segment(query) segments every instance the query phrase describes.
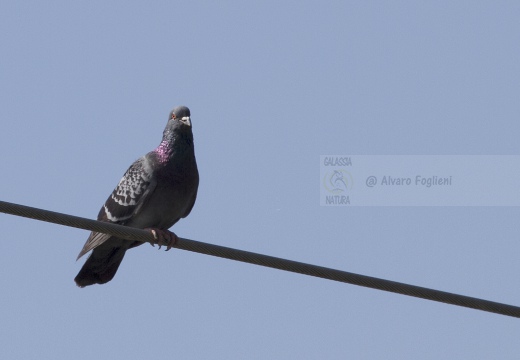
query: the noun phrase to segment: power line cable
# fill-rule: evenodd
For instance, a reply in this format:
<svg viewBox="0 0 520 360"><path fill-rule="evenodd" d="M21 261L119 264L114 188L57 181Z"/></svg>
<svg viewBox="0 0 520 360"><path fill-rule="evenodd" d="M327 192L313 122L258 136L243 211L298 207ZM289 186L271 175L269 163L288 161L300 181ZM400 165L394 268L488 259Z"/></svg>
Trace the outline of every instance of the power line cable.
<svg viewBox="0 0 520 360"><path fill-rule="evenodd" d="M179 237L179 241L172 247L180 249L278 269L356 285L449 304L490 312L520 318L520 307L462 295L397 282L353 273L285 259L206 243ZM121 238L134 241L149 242L155 242L153 235L148 231L84 218L22 205L0 201L0 212L87 230L106 233Z"/></svg>

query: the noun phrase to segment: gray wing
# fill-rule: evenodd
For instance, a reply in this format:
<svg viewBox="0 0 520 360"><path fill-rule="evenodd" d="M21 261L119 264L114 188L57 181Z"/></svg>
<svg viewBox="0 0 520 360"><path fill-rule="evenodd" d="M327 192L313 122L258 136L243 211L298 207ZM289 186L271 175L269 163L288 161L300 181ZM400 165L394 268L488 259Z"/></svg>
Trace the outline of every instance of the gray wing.
<svg viewBox="0 0 520 360"><path fill-rule="evenodd" d="M154 190L156 186L156 182L148 159L144 156L133 163L126 172L99 212L97 220L114 223L123 225L139 213L143 205ZM111 235L96 232L92 232L86 242L77 259L109 239Z"/></svg>

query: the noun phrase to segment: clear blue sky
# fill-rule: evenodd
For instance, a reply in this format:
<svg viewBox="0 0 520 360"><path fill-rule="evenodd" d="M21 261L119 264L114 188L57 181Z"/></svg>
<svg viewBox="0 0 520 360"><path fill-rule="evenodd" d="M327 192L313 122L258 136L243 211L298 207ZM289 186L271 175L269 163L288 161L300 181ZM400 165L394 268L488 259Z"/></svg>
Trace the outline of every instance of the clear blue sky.
<svg viewBox="0 0 520 360"><path fill-rule="evenodd" d="M340 1L322 2L192 2L188 5L171 1L69 2L0 2L0 100L2 171L0 199L93 218L131 162L158 144L170 110L181 103L191 108L197 156L201 178L198 200L191 215L173 227L179 236L520 306L520 209L516 207L320 207L319 157L328 154L486 155L520 154L520 3L511 1L403 2ZM146 245L129 251L113 282L80 290L72 280L84 261L74 261L89 232L0 214L2 237L0 244L0 357L7 359L245 359L363 359L516 358L520 351L520 320L482 312L176 250L166 253Z"/></svg>

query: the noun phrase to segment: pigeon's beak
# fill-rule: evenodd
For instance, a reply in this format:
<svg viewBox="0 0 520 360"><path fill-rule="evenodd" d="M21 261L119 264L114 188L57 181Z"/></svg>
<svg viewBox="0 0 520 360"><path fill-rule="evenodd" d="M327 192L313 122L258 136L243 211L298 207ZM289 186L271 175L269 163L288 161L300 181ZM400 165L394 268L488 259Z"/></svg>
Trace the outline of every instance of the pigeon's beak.
<svg viewBox="0 0 520 360"><path fill-rule="evenodd" d="M186 125L191 127L191 119L188 115L188 117L183 117L180 119L180 123L181 122Z"/></svg>

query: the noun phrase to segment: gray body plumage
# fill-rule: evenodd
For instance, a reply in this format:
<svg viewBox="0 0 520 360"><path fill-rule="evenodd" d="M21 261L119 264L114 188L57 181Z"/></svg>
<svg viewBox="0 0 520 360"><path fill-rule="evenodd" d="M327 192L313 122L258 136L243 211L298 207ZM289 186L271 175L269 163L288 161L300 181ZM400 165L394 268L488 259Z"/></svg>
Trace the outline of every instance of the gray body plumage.
<svg viewBox="0 0 520 360"><path fill-rule="evenodd" d="M188 108L182 106L174 109L171 113L160 144L157 148L134 162L126 172L98 214L98 220L139 228L154 228L166 230L190 213L196 200L199 178L194 151L190 112ZM78 286L82 287L98 283L102 284L112 280L127 250L143 243L124 240L101 233L92 232L77 259L93 249L92 253L74 280Z"/></svg>

